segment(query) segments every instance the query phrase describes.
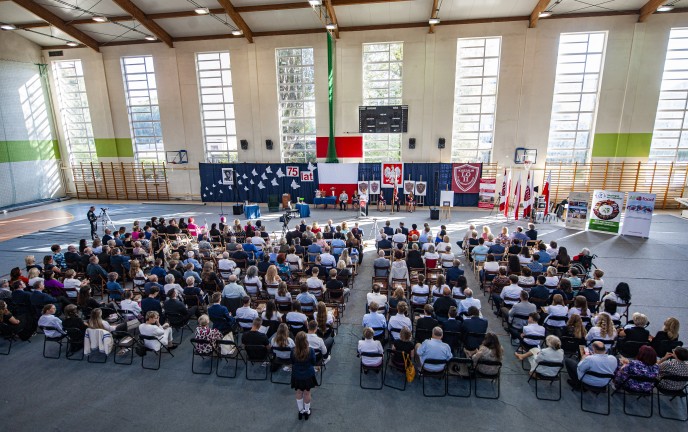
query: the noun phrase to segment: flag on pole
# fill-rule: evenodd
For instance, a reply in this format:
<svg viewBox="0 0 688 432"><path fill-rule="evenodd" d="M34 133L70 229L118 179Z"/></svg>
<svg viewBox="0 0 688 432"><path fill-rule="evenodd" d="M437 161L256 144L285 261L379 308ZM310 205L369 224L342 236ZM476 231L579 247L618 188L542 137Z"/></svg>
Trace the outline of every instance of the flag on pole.
<svg viewBox="0 0 688 432"><path fill-rule="evenodd" d="M531 174L529 170L525 187L524 198L524 202L523 217L525 218L529 217L532 210L532 199L531 178Z"/></svg>
<svg viewBox="0 0 688 432"><path fill-rule="evenodd" d="M506 186L506 197L504 209L504 216L508 218L508 213L510 204L511 186L511 171L510 169L507 175Z"/></svg>
<svg viewBox="0 0 688 432"><path fill-rule="evenodd" d="M392 212L394 212L394 210L396 203L398 199L398 184L396 176L395 175L393 192L392 203Z"/></svg>
<svg viewBox="0 0 688 432"><path fill-rule="evenodd" d="M521 203L521 174L519 171L519 176L516 184L515 191L515 199L514 220L518 220L519 218L519 207Z"/></svg>
<svg viewBox="0 0 688 432"><path fill-rule="evenodd" d="M499 211L501 212L505 212L506 203L507 199L507 172L506 167L504 171L503 181L500 194L499 200Z"/></svg>
<svg viewBox="0 0 688 432"><path fill-rule="evenodd" d="M550 193L551 175L551 171L550 171L547 176L543 189L542 193L545 198L545 201L544 216L548 215L549 206L550 202Z"/></svg>

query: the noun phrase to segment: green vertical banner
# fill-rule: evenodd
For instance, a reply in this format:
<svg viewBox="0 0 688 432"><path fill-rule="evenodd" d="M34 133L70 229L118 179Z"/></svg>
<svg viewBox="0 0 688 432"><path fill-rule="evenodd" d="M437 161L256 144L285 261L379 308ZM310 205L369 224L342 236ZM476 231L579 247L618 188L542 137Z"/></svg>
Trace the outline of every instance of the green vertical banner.
<svg viewBox="0 0 688 432"><path fill-rule="evenodd" d="M334 67L335 54L334 47L334 43L331 32L327 31L327 38L328 62L328 94L329 116L329 139L326 160L327 163L338 163L335 141L334 108L334 78L335 74Z"/></svg>

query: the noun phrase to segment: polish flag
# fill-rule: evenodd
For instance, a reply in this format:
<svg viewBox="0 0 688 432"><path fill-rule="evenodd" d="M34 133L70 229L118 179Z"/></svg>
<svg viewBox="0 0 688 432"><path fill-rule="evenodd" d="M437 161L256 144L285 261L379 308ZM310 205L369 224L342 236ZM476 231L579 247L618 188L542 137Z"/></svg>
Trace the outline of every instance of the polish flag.
<svg viewBox="0 0 688 432"><path fill-rule="evenodd" d="M510 201L511 187L511 170L507 173L505 169L505 175L503 183L502 191L503 193L500 199L500 211L502 211L505 217L508 217L508 213Z"/></svg>
<svg viewBox="0 0 688 432"><path fill-rule="evenodd" d="M531 178L531 174L529 170L525 188L524 197L524 202L523 217L525 218L529 217L532 209L532 197Z"/></svg>
<svg viewBox="0 0 688 432"><path fill-rule="evenodd" d="M543 189L542 193L545 198L545 202L544 215L546 216L548 213L550 201L550 193L551 175L551 171L550 171L547 176Z"/></svg>
<svg viewBox="0 0 688 432"><path fill-rule="evenodd" d="M521 173L519 173L519 176L516 184L515 191L515 200L516 198L515 207L514 220L518 220L519 218L519 207L521 203Z"/></svg>
<svg viewBox="0 0 688 432"><path fill-rule="evenodd" d="M343 189L347 193L350 203L354 194L358 189L358 163L317 163L317 173L320 190L324 190L326 196L331 196L333 186L335 196L339 197Z"/></svg>

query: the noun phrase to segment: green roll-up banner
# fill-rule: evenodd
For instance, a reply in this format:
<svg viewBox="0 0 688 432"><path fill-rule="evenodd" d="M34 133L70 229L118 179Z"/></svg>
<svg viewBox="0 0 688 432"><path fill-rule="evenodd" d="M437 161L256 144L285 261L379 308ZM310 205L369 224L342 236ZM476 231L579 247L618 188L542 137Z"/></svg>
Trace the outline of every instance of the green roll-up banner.
<svg viewBox="0 0 688 432"><path fill-rule="evenodd" d="M335 141L334 114L334 54L335 56L334 47L334 43L331 32L327 32L328 67L328 94L329 116L329 139L326 160L327 163L338 163Z"/></svg>

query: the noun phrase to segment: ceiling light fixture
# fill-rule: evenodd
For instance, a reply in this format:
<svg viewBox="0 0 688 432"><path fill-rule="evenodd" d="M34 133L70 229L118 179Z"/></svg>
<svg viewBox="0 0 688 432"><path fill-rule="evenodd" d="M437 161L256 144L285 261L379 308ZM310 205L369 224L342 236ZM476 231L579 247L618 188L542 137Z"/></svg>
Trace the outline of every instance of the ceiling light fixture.
<svg viewBox="0 0 688 432"><path fill-rule="evenodd" d="M440 24L440 19L438 18L430 18L428 22L429 22L430 25L435 25Z"/></svg>
<svg viewBox="0 0 688 432"><path fill-rule="evenodd" d="M238 29L232 31L232 35L237 36L241 36L243 35L243 31Z"/></svg>
<svg viewBox="0 0 688 432"><path fill-rule="evenodd" d="M675 6L670 4L667 4L659 6L656 11L659 12L667 12L672 11L675 7Z"/></svg>
<svg viewBox="0 0 688 432"><path fill-rule="evenodd" d="M313 7L317 7L322 5L322 1L320 0L309 0L309 4Z"/></svg>
<svg viewBox="0 0 688 432"><path fill-rule="evenodd" d="M78 43L73 41L70 41L65 44L71 47L78 47L79 45Z"/></svg>
<svg viewBox="0 0 688 432"><path fill-rule="evenodd" d="M17 28L15 25L11 24L1 24L0 27L0 29L5 30L16 30Z"/></svg>
<svg viewBox="0 0 688 432"><path fill-rule="evenodd" d="M199 7L195 9L194 8L194 12L199 15L206 15L210 13L210 12L209 8L205 7Z"/></svg>
<svg viewBox="0 0 688 432"><path fill-rule="evenodd" d="M337 25L333 23L330 23L326 25L326 29L329 30L333 30L337 29Z"/></svg>
<svg viewBox="0 0 688 432"><path fill-rule="evenodd" d="M107 17L103 16L94 16L93 15L92 20L96 22L103 23L108 21Z"/></svg>
<svg viewBox="0 0 688 432"><path fill-rule="evenodd" d="M552 12L550 11L543 11L539 13L539 18L546 18L552 16Z"/></svg>
<svg viewBox="0 0 688 432"><path fill-rule="evenodd" d="M156 37L151 35L147 35L146 37L145 35L145 40L152 41L156 41L157 39Z"/></svg>

